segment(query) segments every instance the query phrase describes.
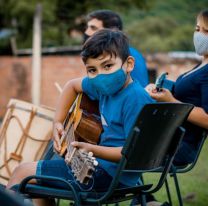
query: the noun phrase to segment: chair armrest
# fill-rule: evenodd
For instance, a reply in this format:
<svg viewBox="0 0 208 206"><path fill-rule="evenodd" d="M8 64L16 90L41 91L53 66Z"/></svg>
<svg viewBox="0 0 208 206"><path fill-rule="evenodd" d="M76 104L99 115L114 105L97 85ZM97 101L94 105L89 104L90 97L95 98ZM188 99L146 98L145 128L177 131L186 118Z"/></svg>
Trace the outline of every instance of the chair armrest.
<svg viewBox="0 0 208 206"><path fill-rule="evenodd" d="M23 194L27 193L26 188L27 184L29 184L29 181L33 179L38 180L45 180L61 182L66 185L67 185L68 189L72 191L74 198L74 199L78 204L80 201L78 197L77 192L71 183L70 183L64 179L56 177L47 176L43 176L33 175L31 176L29 176L23 179L19 186L18 191Z"/></svg>

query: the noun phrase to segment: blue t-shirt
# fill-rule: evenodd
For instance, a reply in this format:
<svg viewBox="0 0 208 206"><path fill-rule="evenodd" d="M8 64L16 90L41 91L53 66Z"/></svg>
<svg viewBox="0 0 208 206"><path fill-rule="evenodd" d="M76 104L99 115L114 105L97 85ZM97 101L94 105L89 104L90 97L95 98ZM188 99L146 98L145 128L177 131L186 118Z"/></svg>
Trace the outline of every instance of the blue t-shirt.
<svg viewBox="0 0 208 206"><path fill-rule="evenodd" d="M147 69L146 65L145 60L141 54L142 53L140 53L135 49L131 47L129 48L130 54L130 55L134 57L135 61L135 65L133 71L131 73L131 77L136 80L138 80L142 87L148 86L147 85L149 82Z"/></svg>
<svg viewBox="0 0 208 206"><path fill-rule="evenodd" d="M175 98L185 103L190 103L198 107L202 107L205 111L207 114L208 112L208 64L207 64L199 69L198 70L196 66L193 70L182 75L178 78L175 84L174 93ZM193 150L197 150L199 142L200 142L200 138L202 135L203 129L189 122L186 122L184 126L186 128L186 132L183 141L187 142L192 148Z"/></svg>
<svg viewBox="0 0 208 206"><path fill-rule="evenodd" d="M143 106L148 103L152 103L153 101L149 95L142 87L139 82L135 81L130 84L125 88L120 91L114 95L110 96L106 96L99 94L99 92L95 90L90 83L88 77L83 79L82 86L83 91L92 99L96 99L99 100L99 107L103 129L103 132L100 137L100 141L99 145L111 147L122 147L124 144L128 136L131 129L134 124L139 113ZM117 168L117 163L112 162L102 159L97 158L99 165L109 174L113 177ZM122 183L129 186L134 185L137 183L139 177L138 173L133 173L124 172L120 181Z"/></svg>

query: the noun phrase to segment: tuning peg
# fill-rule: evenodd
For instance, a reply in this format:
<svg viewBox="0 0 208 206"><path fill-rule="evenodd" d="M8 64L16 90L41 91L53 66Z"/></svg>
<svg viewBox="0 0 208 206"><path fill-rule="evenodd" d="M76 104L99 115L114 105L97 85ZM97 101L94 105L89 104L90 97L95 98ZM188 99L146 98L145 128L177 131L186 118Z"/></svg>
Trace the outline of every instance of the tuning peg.
<svg viewBox="0 0 208 206"><path fill-rule="evenodd" d="M94 160L93 163L94 166L97 166L98 165L98 161Z"/></svg>
<svg viewBox="0 0 208 206"><path fill-rule="evenodd" d="M93 157L93 153L91 152L89 152L88 155L89 157Z"/></svg>

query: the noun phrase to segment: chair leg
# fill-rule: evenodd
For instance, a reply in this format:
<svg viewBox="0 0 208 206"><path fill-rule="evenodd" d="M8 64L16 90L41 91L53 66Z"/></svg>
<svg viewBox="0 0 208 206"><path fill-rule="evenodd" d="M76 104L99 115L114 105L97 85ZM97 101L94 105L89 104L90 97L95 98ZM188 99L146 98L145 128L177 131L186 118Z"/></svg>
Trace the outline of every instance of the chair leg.
<svg viewBox="0 0 208 206"><path fill-rule="evenodd" d="M141 194L141 206L146 206L146 196L143 194Z"/></svg>
<svg viewBox="0 0 208 206"><path fill-rule="evenodd" d="M179 206L183 206L183 203L180 190L177 176L175 172L172 174L172 175L174 179L176 190L178 200L179 204Z"/></svg>
<svg viewBox="0 0 208 206"><path fill-rule="evenodd" d="M166 178L165 182L166 192L168 197L168 201L170 205L171 206L172 206L172 202L171 195L169 187L168 181Z"/></svg>
<svg viewBox="0 0 208 206"><path fill-rule="evenodd" d="M56 202L56 206L59 206L60 204L60 199L57 199Z"/></svg>

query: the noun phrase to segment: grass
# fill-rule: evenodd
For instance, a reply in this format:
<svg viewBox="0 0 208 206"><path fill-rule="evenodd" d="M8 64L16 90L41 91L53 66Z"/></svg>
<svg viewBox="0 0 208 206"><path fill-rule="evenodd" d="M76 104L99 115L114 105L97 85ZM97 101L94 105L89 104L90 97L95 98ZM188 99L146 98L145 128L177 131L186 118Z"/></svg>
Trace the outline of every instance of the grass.
<svg viewBox="0 0 208 206"><path fill-rule="evenodd" d="M208 164L207 160L208 152L208 142L207 140L203 148L198 161L194 168L189 172L187 173L182 174L178 174L178 178L179 180L182 197L185 198L184 201L184 206L207 206L208 204ZM176 193L173 186L172 178L168 178L169 181L171 186L171 193L173 197L174 206L176 205L177 206L178 205L176 199ZM157 199L162 201L166 200L166 195L164 187L163 187L161 191L159 191L156 195ZM188 197L192 197L193 198L188 198Z"/></svg>
<svg viewBox="0 0 208 206"><path fill-rule="evenodd" d="M182 174L178 174L179 184L180 182L180 188L182 196L184 199L184 206L207 206L208 204L208 159L207 161L208 153L208 142L207 140L203 148L198 161L196 165L190 172ZM168 177L173 203L174 206L178 206L176 194L172 178ZM166 192L164 186L163 187L160 191L155 194L156 199L161 202L165 202L167 199ZM158 175L154 174L151 174L145 175L145 181L148 182L155 182L156 179ZM124 202L119 204L119 206L128 206L130 202ZM66 201L62 201L60 206L68 206L68 202Z"/></svg>

